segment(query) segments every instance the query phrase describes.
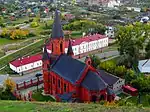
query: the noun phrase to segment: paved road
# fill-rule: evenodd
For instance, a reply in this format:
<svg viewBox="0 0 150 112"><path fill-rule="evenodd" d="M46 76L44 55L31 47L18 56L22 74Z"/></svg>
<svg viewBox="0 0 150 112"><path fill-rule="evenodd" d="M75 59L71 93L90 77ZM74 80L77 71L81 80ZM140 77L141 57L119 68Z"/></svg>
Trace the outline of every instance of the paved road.
<svg viewBox="0 0 150 112"><path fill-rule="evenodd" d="M42 73L42 71L37 71L32 73L31 73L21 76L11 76L12 79L17 83L21 83L21 82L30 80L36 78L36 76L35 78L36 73Z"/></svg>
<svg viewBox="0 0 150 112"><path fill-rule="evenodd" d="M119 55L119 52L117 51L111 51L107 52L95 54L97 56L101 59L103 59L105 56L105 58L117 56ZM83 62L84 61L86 57L84 57L80 59L79 60Z"/></svg>

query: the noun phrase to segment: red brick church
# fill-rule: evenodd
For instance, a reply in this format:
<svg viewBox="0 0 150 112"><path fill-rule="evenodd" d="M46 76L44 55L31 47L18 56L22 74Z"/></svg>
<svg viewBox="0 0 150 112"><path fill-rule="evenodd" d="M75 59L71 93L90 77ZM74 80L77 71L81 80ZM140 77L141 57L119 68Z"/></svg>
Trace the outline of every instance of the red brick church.
<svg viewBox="0 0 150 112"><path fill-rule="evenodd" d="M94 68L91 64L92 63L90 58L88 57L86 58L85 63L82 62L76 59L74 59L71 41L70 39L68 47L68 51L65 55L65 40L62 28L59 13L56 9L55 15L55 18L53 26L51 38L49 43L52 47L52 53L48 54L47 50L47 46L45 45L44 49L43 58L43 69L44 89L44 93L47 94L54 95L57 100L58 101L79 102L87 102L94 101L92 102L103 100L111 101L114 99L115 95L112 90L108 87L108 85L101 77L101 73Z"/></svg>

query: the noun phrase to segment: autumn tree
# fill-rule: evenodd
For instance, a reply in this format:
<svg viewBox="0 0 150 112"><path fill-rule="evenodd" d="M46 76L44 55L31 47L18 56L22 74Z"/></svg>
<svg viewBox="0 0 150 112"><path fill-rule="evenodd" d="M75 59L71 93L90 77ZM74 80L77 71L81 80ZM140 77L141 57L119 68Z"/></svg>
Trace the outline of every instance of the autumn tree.
<svg viewBox="0 0 150 112"><path fill-rule="evenodd" d="M13 92L16 86L16 84L12 79L8 78L7 78L4 83L5 91L7 90L8 91Z"/></svg>
<svg viewBox="0 0 150 112"><path fill-rule="evenodd" d="M10 32L10 39L14 39L12 40L17 39L23 39L28 37L29 33L29 31L27 30L16 29Z"/></svg>
<svg viewBox="0 0 150 112"><path fill-rule="evenodd" d="M12 92L14 91L16 83L15 85L15 83L12 79L8 78L9 79L6 79L4 83L4 87L0 88L0 99L3 100L16 100L16 98L13 94Z"/></svg>

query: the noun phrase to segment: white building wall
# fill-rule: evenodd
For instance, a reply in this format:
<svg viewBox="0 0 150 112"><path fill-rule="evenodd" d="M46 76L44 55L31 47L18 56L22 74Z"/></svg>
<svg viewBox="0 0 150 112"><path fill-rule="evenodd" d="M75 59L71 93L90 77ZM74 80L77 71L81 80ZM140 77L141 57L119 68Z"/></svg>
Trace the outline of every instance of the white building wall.
<svg viewBox="0 0 150 112"><path fill-rule="evenodd" d="M123 85L125 84L125 80L123 79L119 79L113 86L114 93L115 92L117 92L121 90Z"/></svg>
<svg viewBox="0 0 150 112"><path fill-rule="evenodd" d="M74 46L72 47L74 54L75 55L79 55L80 54L79 49L79 45Z"/></svg>
<svg viewBox="0 0 150 112"><path fill-rule="evenodd" d="M10 63L9 62L9 66L13 71L17 72L17 68L13 65Z"/></svg>
<svg viewBox="0 0 150 112"><path fill-rule="evenodd" d="M80 54L88 52L88 42L82 42L80 45L80 51L79 49L80 53Z"/></svg>
<svg viewBox="0 0 150 112"><path fill-rule="evenodd" d="M23 72L34 69L35 68L41 67L42 65L42 60L39 60L39 61L32 63L20 66L16 68L16 72L19 73ZM11 69L15 71L15 70L11 68Z"/></svg>

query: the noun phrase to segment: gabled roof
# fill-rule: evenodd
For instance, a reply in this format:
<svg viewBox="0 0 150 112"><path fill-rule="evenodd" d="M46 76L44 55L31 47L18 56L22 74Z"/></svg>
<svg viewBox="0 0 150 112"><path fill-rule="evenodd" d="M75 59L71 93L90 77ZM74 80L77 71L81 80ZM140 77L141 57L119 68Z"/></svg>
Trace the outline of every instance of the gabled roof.
<svg viewBox="0 0 150 112"><path fill-rule="evenodd" d="M147 60L140 60L138 64L138 68L141 73L150 73L150 59L145 59Z"/></svg>
<svg viewBox="0 0 150 112"><path fill-rule="evenodd" d="M73 51L72 46L71 40L69 40L68 51L67 50L67 55L74 55Z"/></svg>
<svg viewBox="0 0 150 112"><path fill-rule="evenodd" d="M60 56L55 63L54 65L53 63L51 70L56 73L61 77L70 82L73 84L80 78L86 67L86 64L79 61L75 59L70 56L68 56L65 54L61 55Z"/></svg>
<svg viewBox="0 0 150 112"><path fill-rule="evenodd" d="M89 90L102 90L106 88L107 86L107 85L96 72L90 71L89 71L86 76L82 83L81 84L81 85Z"/></svg>
<svg viewBox="0 0 150 112"><path fill-rule="evenodd" d="M64 37L64 33L63 32L61 23L60 19L60 15L57 9L55 12L55 17L53 25L52 34L52 39L63 38Z"/></svg>
<svg viewBox="0 0 150 112"><path fill-rule="evenodd" d="M50 60L49 55L47 51L46 45L45 44L44 49L42 60L49 60L49 58Z"/></svg>
<svg viewBox="0 0 150 112"><path fill-rule="evenodd" d="M9 63L15 66L16 67L17 67L28 64L33 63L37 61L43 60L42 59L42 55L40 54L37 55L31 56L20 58L18 58L18 59L11 62Z"/></svg>
<svg viewBox="0 0 150 112"><path fill-rule="evenodd" d="M100 75L103 80L109 85L112 85L116 83L119 79L119 77L114 76L108 73L103 70L99 70Z"/></svg>

